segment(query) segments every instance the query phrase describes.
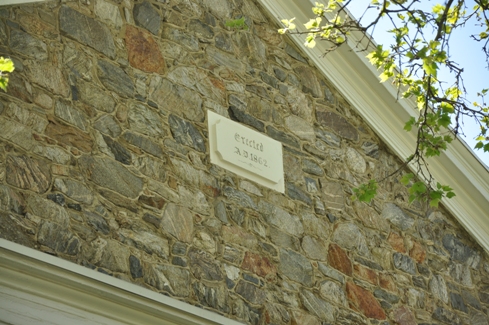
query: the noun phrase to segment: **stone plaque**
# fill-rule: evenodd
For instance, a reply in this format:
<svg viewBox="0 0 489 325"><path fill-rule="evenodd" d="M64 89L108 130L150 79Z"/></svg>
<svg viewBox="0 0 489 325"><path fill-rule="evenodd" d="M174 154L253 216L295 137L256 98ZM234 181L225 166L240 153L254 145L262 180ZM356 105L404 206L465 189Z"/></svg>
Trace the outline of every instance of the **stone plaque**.
<svg viewBox="0 0 489 325"><path fill-rule="evenodd" d="M208 120L211 162L259 184L284 193L284 180L282 150L282 144L279 142L263 134L217 114L208 110Z"/></svg>

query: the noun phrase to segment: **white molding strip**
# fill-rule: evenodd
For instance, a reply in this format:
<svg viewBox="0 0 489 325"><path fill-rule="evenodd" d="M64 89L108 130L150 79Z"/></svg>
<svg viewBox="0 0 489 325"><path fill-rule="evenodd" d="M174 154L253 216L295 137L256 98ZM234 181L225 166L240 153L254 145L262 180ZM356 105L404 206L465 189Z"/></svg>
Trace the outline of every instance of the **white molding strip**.
<svg viewBox="0 0 489 325"><path fill-rule="evenodd" d="M291 39L306 53L308 57L333 84L395 154L402 158L408 157L413 153L415 141L415 132L405 132L403 128L406 121L415 114L413 107L417 106L412 101L404 100L396 101L396 88L388 83L380 83L378 77L379 72L367 61L364 53L360 53L347 44L323 58L322 54L326 48L326 43L319 42L314 49L305 47L303 37L296 35L290 35ZM463 141L456 141L450 145L448 150L439 157L430 158L430 170L437 181L451 186L455 189L456 197L442 201L443 205L451 212L482 247L489 253L489 171L466 145ZM280 20L296 17L295 23L299 25L308 21L312 15L311 8L317 0L258 0L280 24ZM362 39L360 34L357 39Z"/></svg>
<svg viewBox="0 0 489 325"><path fill-rule="evenodd" d="M0 6L13 5L27 4L31 3L40 2L45 2L48 0L0 0Z"/></svg>
<svg viewBox="0 0 489 325"><path fill-rule="evenodd" d="M9 324L68 324L62 320L70 316L74 321L69 324L91 324L118 325L127 324L150 325L158 324L177 325L238 325L243 324L212 312L196 307L150 290L67 261L0 238L0 302L19 301L24 302L8 309L0 303L0 323L5 322ZM3 318L14 317L16 313L24 318L16 317L16 323Z"/></svg>

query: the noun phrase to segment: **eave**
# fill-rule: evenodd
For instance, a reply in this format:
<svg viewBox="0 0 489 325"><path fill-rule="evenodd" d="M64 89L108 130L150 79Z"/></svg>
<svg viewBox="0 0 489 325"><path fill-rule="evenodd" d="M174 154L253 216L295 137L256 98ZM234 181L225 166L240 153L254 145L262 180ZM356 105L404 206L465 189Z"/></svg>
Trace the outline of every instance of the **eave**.
<svg viewBox="0 0 489 325"><path fill-rule="evenodd" d="M403 158L410 156L414 151L414 146L416 142L416 134L406 132L402 129L410 116L415 116L415 103L408 100L396 100L397 90L393 85L386 83L380 83L377 77L379 73L367 60L365 54L353 49L357 41L366 40L361 34L351 35L350 42L324 57L326 46L325 42L320 42L312 49L305 47L303 37L296 35L291 35L291 39L301 48L318 69L326 76L377 134L398 157ZM430 158L429 163L431 173L438 182L449 185L455 189L456 195L453 199L444 199L442 203L455 217L484 249L489 253L489 171L478 159L463 141L454 141L440 157ZM258 0L269 12L280 25L280 20L296 17L296 24L305 23L312 17L311 9L316 1L304 0Z"/></svg>

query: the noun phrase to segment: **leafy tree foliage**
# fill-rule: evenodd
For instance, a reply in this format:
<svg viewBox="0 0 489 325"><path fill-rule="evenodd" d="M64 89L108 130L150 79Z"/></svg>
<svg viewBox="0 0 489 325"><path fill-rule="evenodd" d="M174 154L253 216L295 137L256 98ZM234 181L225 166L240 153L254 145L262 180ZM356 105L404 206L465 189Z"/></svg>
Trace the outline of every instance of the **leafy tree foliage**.
<svg viewBox="0 0 489 325"><path fill-rule="evenodd" d="M479 43L486 57L486 64L489 69L489 0L475 0L469 8L468 0L447 0L442 4L437 4L426 10L426 2L419 0L326 0L325 4L317 3L312 9L313 17L304 24L304 28L297 28L294 18L282 20L284 26L278 33L305 34L305 46L314 47L319 40L329 43L325 54L345 44L353 32L360 32L367 37L374 34L375 28L381 19L389 21L393 29L387 31L393 35L393 44L387 48L382 45L377 45L372 52L372 46L362 47L361 42L356 43L357 49L368 52L366 57L380 72L380 82L392 82L398 89L398 98L415 98L419 114L406 122L404 129L408 131L417 130L417 140L414 152L396 172L399 172L408 165L414 166L416 173L422 180L416 181L413 173L403 175L401 182L409 187L410 201L421 199L428 200L431 206L436 206L443 197L451 198L456 195L449 186L436 183L428 168L427 158L439 155L462 132L462 118L473 118L480 128L475 148L489 151L489 107L485 100L489 90L483 88L478 94L480 101L469 103L463 80L463 68L451 59L450 54L451 36L455 30L463 28L470 21L475 21L480 30L476 35L467 35ZM383 180L373 180L353 190L355 195L360 201L369 202L375 196L378 182ZM348 8L354 6L365 6L365 11L357 21L348 12ZM440 70L448 71L453 77L453 81L441 80L438 77Z"/></svg>
<svg viewBox="0 0 489 325"><path fill-rule="evenodd" d="M0 57L0 88L6 91L8 84L9 77L8 76L9 73L13 72L14 69L14 65L12 60L7 58L5 59L4 57Z"/></svg>

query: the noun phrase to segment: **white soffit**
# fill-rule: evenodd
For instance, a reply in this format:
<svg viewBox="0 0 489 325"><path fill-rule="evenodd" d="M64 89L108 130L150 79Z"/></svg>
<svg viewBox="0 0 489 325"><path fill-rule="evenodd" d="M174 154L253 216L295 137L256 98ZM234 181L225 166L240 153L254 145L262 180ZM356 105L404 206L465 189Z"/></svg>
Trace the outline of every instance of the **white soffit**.
<svg viewBox="0 0 489 325"><path fill-rule="evenodd" d="M353 49L355 37L360 40L363 35L353 34L350 44L346 44L324 57L323 54L327 44L319 41L315 48L311 49L304 46L304 36L290 35L291 39L306 53L308 57L345 97L395 154L402 158L408 157L413 153L416 137L415 131L407 133L402 129L410 116L415 116L415 102L406 100L396 101L397 89L389 83L380 83L378 77L379 73L366 59L365 54ZM457 196L451 199L445 199L441 202L460 222L480 245L489 253L489 171L475 156L465 143L458 140L449 145L448 150L439 157L429 158L430 171L438 182L452 186ZM317 0L258 0L280 24L280 20L296 17L295 22L297 26L308 21L313 15L311 9Z"/></svg>
<svg viewBox="0 0 489 325"><path fill-rule="evenodd" d="M0 6L13 5L27 4L31 3L40 2L45 2L48 0L0 0Z"/></svg>
<svg viewBox="0 0 489 325"><path fill-rule="evenodd" d="M22 246L0 238L0 324L4 323L16 325L29 324L69 324L120 325L127 324L150 325L158 324L175 325L242 325L242 323L226 318L213 312L196 307L142 287L107 275L33 249Z"/></svg>

